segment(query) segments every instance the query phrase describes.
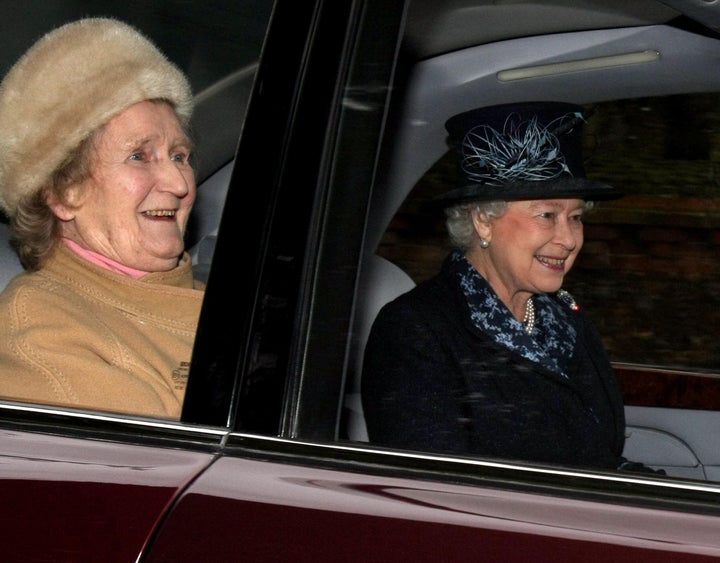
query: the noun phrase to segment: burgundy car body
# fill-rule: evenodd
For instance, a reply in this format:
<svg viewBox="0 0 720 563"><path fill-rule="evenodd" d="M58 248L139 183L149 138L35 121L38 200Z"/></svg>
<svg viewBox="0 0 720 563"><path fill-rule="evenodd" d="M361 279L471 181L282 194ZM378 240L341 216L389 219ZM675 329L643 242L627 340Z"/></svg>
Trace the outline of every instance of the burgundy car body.
<svg viewBox="0 0 720 563"><path fill-rule="evenodd" d="M711 561L720 556L716 517L703 516L540 495L498 489L392 477L246 459L222 458L184 493L171 518L154 544L149 561L216 560L270 561L290 558L294 561L461 561L469 559L496 561ZM191 544L177 545L178 537L193 537ZM637 527L629 524L634 521L643 523L640 536Z"/></svg>
<svg viewBox="0 0 720 563"><path fill-rule="evenodd" d="M212 455L202 452L145 446L136 443L124 444L116 439L109 440L66 437L50 432L37 433L24 431L3 430L0 436L0 466L2 473L0 492L5 508L0 512L2 535L2 558L6 561L99 561L122 561L135 561L164 515L172 506L178 494L213 461Z"/></svg>

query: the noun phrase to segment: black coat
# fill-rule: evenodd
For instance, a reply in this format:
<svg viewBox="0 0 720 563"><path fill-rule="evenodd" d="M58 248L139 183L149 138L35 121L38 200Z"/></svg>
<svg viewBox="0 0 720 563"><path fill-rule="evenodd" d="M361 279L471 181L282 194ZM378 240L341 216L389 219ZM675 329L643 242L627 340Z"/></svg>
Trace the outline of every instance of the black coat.
<svg viewBox="0 0 720 563"><path fill-rule="evenodd" d="M624 443L625 420L620 390L598 333L582 311L572 312L571 319L578 333L568 379L498 344L471 322L469 309L461 290L449 273L447 263L439 274L388 304L380 312L371 331L365 353L362 380L362 400L370 442L401 448L427 451L431 450L492 457L611 469L619 467Z"/></svg>

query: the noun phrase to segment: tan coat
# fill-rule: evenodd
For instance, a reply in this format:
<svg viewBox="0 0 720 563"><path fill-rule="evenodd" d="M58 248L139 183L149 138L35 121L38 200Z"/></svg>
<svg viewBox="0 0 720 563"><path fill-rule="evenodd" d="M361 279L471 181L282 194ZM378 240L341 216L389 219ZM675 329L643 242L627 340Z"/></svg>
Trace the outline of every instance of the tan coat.
<svg viewBox="0 0 720 563"><path fill-rule="evenodd" d="M0 296L0 398L161 417L180 418L193 343L204 293L202 285L193 281L190 259L186 254L179 267L169 272L154 273L137 280L106 270L87 261L61 244L54 256L39 272L18 275Z"/></svg>

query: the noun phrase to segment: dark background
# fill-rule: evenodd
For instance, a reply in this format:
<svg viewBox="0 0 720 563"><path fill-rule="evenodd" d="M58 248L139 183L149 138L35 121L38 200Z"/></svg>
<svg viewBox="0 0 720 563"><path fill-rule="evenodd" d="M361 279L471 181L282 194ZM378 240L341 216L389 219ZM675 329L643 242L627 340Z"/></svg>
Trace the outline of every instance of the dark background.
<svg viewBox="0 0 720 563"><path fill-rule="evenodd" d="M121 2L114 0L71 1L48 0L0 1L0 75L4 76L12 65L36 40L55 27L82 17L106 16L119 18L137 27L147 35L177 64L186 71L196 94L230 71L244 66L258 58L271 6L271 0L162 0L142 1L132 0Z"/></svg>

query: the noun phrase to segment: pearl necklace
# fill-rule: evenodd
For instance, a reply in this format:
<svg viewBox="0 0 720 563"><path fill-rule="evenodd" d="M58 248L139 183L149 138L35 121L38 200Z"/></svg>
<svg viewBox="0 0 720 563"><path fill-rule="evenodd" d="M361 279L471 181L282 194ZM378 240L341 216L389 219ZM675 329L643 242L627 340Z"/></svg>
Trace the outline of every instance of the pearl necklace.
<svg viewBox="0 0 720 563"><path fill-rule="evenodd" d="M525 313L523 321L525 325L526 334L531 335L534 329L535 319L535 311L534 302L531 296L526 303Z"/></svg>

